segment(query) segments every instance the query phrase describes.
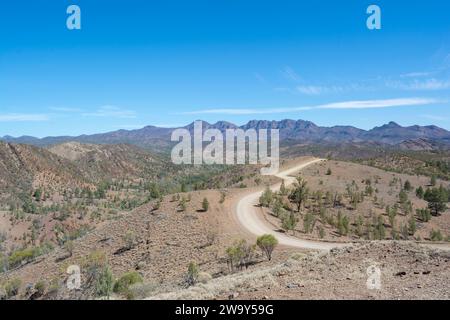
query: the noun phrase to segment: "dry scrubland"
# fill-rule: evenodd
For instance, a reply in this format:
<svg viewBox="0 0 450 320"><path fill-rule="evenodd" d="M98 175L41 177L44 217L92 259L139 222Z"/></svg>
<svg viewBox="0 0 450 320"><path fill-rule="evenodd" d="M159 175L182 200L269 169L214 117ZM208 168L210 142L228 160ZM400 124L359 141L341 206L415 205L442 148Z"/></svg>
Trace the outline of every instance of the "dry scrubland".
<svg viewBox="0 0 450 320"><path fill-rule="evenodd" d="M266 220L276 228L299 237L335 241L376 240L392 239L396 240L443 241L447 240L450 235L450 211L447 209L437 215L429 214L429 220L423 218L417 210L427 208L428 202L416 195L416 189L421 187L424 192L429 188L442 186L448 188L448 182L437 179L434 186L430 186L430 177L409 175L384 171L376 168L345 162L331 160L312 165L302 170L301 175L306 183L307 194L298 212L297 202L290 197L294 187L289 187L280 197L274 194L269 196L270 204L264 203L264 212ZM283 221L288 220L290 215L298 222L293 226ZM438 239L435 234L439 232L442 237Z"/></svg>
<svg viewBox="0 0 450 320"><path fill-rule="evenodd" d="M81 291L69 291L65 289L65 282L69 276L66 272L68 266L74 264L81 266L83 281L87 281L91 275L87 271L96 265L103 266L108 264L115 280L130 272L138 272L145 284L130 296L130 293L114 294L114 298L142 298L155 292L178 290L186 286L186 277L189 264L194 261L201 272L201 277L208 279L222 276L230 272L227 262L226 248L242 238L241 234L231 215L232 204L236 196L241 193L240 188L233 191L202 191L166 196L160 203L154 201L138 208L114 221L109 221L86 235L74 241L71 252L64 248L57 248L50 253L39 258L0 277L0 284L16 279L21 279L21 289L15 298L31 298L36 292L35 287L40 281L46 284L45 294L39 298L52 299L75 298L91 298L96 296L93 288L86 285ZM255 252L252 262L252 268L269 264L261 253ZM281 261L289 255L289 251L277 250L271 264ZM208 211L204 211L203 202L206 197L209 203ZM26 291L27 286L31 287L30 293ZM255 239L248 238L249 243Z"/></svg>
<svg viewBox="0 0 450 320"><path fill-rule="evenodd" d="M114 218L96 222L93 229L85 234L34 259L26 260L20 265L0 275L0 296L12 299L54 299L105 298L105 291L112 299L164 299L168 298L209 299L280 299L339 299L343 298L362 299L410 299L449 299L450 266L448 253L420 246L412 240L427 241L431 229L439 229L445 237L449 232L449 214L448 210L426 222L416 219L416 231L402 235L401 226L415 216L415 208L426 208L427 202L416 197L414 189L420 186L426 187L431 179L387 172L367 166L335 161L328 161L305 168L302 172L310 192L299 212L293 212L298 220L294 236L305 238L321 238L320 229L324 230L323 239L337 241L362 241L350 247L329 252L316 252L279 246L275 248L272 260L268 260L254 244L255 237L244 232L233 214L237 200L244 195L276 182L274 177L259 178L255 173L243 174L231 189L180 192L152 200L128 212L123 211ZM386 240L394 234L386 212L386 205L393 207L398 204L395 220L400 240L404 236L410 241L365 241L372 236L370 223L382 216ZM69 276L66 272L67 267L73 264L81 265L83 286L80 290L70 291L66 289L65 282ZM366 268L375 264L382 270L382 291L366 290ZM0 218L8 230L20 235L31 221L10 225L5 211ZM352 202L346 190L350 184L354 193L366 193L368 185L372 188L372 194L365 194L360 201ZM281 227L281 220L273 216L272 203L264 211L267 219L277 229ZM327 203L326 191L343 195L337 206ZM398 196L407 179L413 188L407 193L407 200L401 202ZM337 219L339 211L349 219L348 229L345 235ZM355 221L360 215L364 220L363 225L369 232L358 235ZM236 260L236 247L248 249L247 260ZM291 187L283 198L286 211L297 206L287 198ZM314 218L306 233L303 219L308 213ZM286 167L300 160L283 161ZM327 210L322 222L321 207Z"/></svg>
<svg viewBox="0 0 450 320"><path fill-rule="evenodd" d="M200 284L190 288L152 296L148 299L289 299L427 299L450 299L449 283L450 279L449 264L450 252L432 250L407 242L378 241L358 244L344 249L335 249L330 252L293 253L285 262L276 265L243 272L212 280L206 284ZM367 277L367 268L375 264L381 271L381 290L369 290L366 285Z"/></svg>

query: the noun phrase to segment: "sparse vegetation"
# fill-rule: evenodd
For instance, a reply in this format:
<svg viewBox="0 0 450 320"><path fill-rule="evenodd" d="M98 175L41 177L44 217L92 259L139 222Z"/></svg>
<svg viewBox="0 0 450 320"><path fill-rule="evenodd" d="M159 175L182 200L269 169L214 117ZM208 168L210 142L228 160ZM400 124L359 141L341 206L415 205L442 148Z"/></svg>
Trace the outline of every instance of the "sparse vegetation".
<svg viewBox="0 0 450 320"><path fill-rule="evenodd" d="M231 246L226 249L227 259L227 263L229 268L232 273L236 270L241 270L243 267L248 268L248 265L251 263L254 256L255 249L255 245L248 244L247 241L242 239L242 240L237 241Z"/></svg>
<svg viewBox="0 0 450 320"><path fill-rule="evenodd" d="M271 191L269 187L266 187L259 200L260 205L264 207L270 207L274 198L273 192Z"/></svg>
<svg viewBox="0 0 450 320"><path fill-rule="evenodd" d="M437 216L442 212L446 210L447 208L446 204L448 201L448 193L442 186L439 188L434 188L428 189L425 191L424 198L428 203L428 207L431 211L432 215Z"/></svg>
<svg viewBox="0 0 450 320"><path fill-rule="evenodd" d="M430 235L430 239L433 241L442 241L443 239L443 237L440 230L433 230L435 229L431 230Z"/></svg>
<svg viewBox="0 0 450 320"><path fill-rule="evenodd" d="M8 281L7 281L4 287L6 293L6 297L9 298L11 298L16 296L20 293L19 292L22 282L21 280L17 278L14 278Z"/></svg>
<svg viewBox="0 0 450 320"><path fill-rule="evenodd" d="M297 176L297 181L294 186L289 196L289 199L297 205L297 210L299 213L301 209L308 196L309 192L309 190L307 186L307 181L300 176L298 178Z"/></svg>
<svg viewBox="0 0 450 320"><path fill-rule="evenodd" d="M209 202L207 198L204 198L202 202L202 210L205 212L207 212L209 208Z"/></svg>
<svg viewBox="0 0 450 320"><path fill-rule="evenodd" d="M133 272L124 273L115 283L113 289L114 292L125 296L130 299L132 299L133 298L131 294L130 287L135 284L144 282L141 276L138 272L131 271Z"/></svg>
<svg viewBox="0 0 450 320"><path fill-rule="evenodd" d="M101 270L96 283L96 292L97 296L109 298L113 290L114 282L114 280L112 272L109 266L105 265Z"/></svg>
<svg viewBox="0 0 450 320"><path fill-rule="evenodd" d="M186 276L186 282L188 286L191 286L196 284L198 279L199 273L199 268L197 264L193 262L191 262L188 267L188 270Z"/></svg>
<svg viewBox="0 0 450 320"><path fill-rule="evenodd" d="M269 234L265 234L257 238L257 245L262 251L266 256L269 261L271 260L273 251L278 243L278 241L274 236Z"/></svg>
<svg viewBox="0 0 450 320"><path fill-rule="evenodd" d="M298 220L294 213L292 211L289 213L283 213L281 219L281 226L283 230L288 231L294 231L297 224Z"/></svg>

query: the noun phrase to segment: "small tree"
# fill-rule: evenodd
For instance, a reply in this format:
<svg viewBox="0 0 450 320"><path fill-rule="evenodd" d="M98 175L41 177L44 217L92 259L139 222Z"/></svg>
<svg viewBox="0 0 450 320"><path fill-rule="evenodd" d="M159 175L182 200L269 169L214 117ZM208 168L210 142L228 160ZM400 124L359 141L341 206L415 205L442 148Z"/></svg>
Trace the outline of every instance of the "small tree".
<svg viewBox="0 0 450 320"><path fill-rule="evenodd" d="M130 249L134 248L136 244L137 240L137 238L134 232L130 230L129 229L123 237L123 241L125 242L125 248Z"/></svg>
<svg viewBox="0 0 450 320"><path fill-rule="evenodd" d="M105 265L101 271L97 280L96 285L96 294L99 296L105 297L109 298L113 290L114 282L114 280L113 275L109 266Z"/></svg>
<svg viewBox="0 0 450 320"><path fill-rule="evenodd" d="M199 269L198 265L194 262L191 262L188 267L188 271L186 275L186 282L188 286L191 286L196 284L198 277L199 273Z"/></svg>
<svg viewBox="0 0 450 320"><path fill-rule="evenodd" d="M285 194L286 196L288 191L285 185L285 183L283 179L280 186L280 194L284 196Z"/></svg>
<svg viewBox="0 0 450 320"><path fill-rule="evenodd" d="M186 205L186 201L184 197L182 197L179 203L179 207L180 211L185 212L187 208Z"/></svg>
<svg viewBox="0 0 450 320"><path fill-rule="evenodd" d="M42 198L42 191L39 187L38 189L36 189L33 195L36 201L40 201Z"/></svg>
<svg viewBox="0 0 450 320"><path fill-rule="evenodd" d="M305 233L311 233L313 230L314 224L315 222L315 218L313 214L308 212L309 213L306 213L303 219L303 228Z"/></svg>
<svg viewBox="0 0 450 320"><path fill-rule="evenodd" d="M207 198L205 197L202 202L202 210L205 212L207 212L209 208L209 202Z"/></svg>
<svg viewBox="0 0 450 320"><path fill-rule="evenodd" d="M388 206L386 206L386 211L388 215L389 221L392 228L394 228L396 215L397 215L397 210L395 208L391 208Z"/></svg>
<svg viewBox="0 0 450 320"><path fill-rule="evenodd" d="M406 191L410 191L412 190L412 186L409 180L406 180L404 184L404 188Z"/></svg>
<svg viewBox="0 0 450 320"><path fill-rule="evenodd" d="M237 242L236 246L238 250L239 254L240 261L239 264L241 268L244 267L247 269L249 264L252 262L256 246L257 245L254 245L248 244L246 240L241 240Z"/></svg>
<svg viewBox="0 0 450 320"><path fill-rule="evenodd" d="M73 255L74 247L73 241L71 240L69 240L65 242L64 245L65 250L67 251L70 257Z"/></svg>
<svg viewBox="0 0 450 320"><path fill-rule="evenodd" d="M401 204L402 202L402 204L407 202L408 198L407 193L406 194L405 190L401 190L399 194L399 200Z"/></svg>
<svg viewBox="0 0 450 320"><path fill-rule="evenodd" d="M272 206L272 211L274 216L279 217L280 217L284 209L283 210L283 205L282 201L278 198L276 198Z"/></svg>
<svg viewBox="0 0 450 320"><path fill-rule="evenodd" d="M5 288L7 298L10 298L15 296L19 293L22 281L18 278L14 278L5 283L4 290Z"/></svg>
<svg viewBox="0 0 450 320"><path fill-rule="evenodd" d="M257 238L257 245L262 251L270 262L272 255L272 253L274 249L278 243L278 241L273 235L269 234L265 234Z"/></svg>
<svg viewBox="0 0 450 320"><path fill-rule="evenodd" d="M418 186L420 187L416 188L416 196L420 199L422 199L424 195L424 191L422 186Z"/></svg>
<svg viewBox="0 0 450 320"><path fill-rule="evenodd" d="M423 209L416 209L416 213L419 219L424 222L428 222L431 218L431 214L430 210L426 208L421 208Z"/></svg>
<svg viewBox="0 0 450 320"><path fill-rule="evenodd" d="M411 215L410 219L408 221L408 229L410 234L413 235L416 231L416 221L414 215Z"/></svg>
<svg viewBox="0 0 450 320"><path fill-rule="evenodd" d="M322 240L324 238L325 234L324 228L321 226L319 227L318 228L319 232L319 236Z"/></svg>
<svg viewBox="0 0 450 320"><path fill-rule="evenodd" d="M227 264L231 272L234 272L236 266L237 266L240 259L240 254L237 247L235 246L231 246L226 249L227 260Z"/></svg>
<svg viewBox="0 0 450 320"><path fill-rule="evenodd" d="M347 217L342 215L341 211L339 211L338 214L337 221L337 225L338 231L341 236L346 235L348 234L349 230L349 221Z"/></svg>
<svg viewBox="0 0 450 320"><path fill-rule="evenodd" d="M326 174L327 175L331 175L332 173L332 172L331 168L328 168Z"/></svg>
<svg viewBox="0 0 450 320"><path fill-rule="evenodd" d="M219 203L222 204L225 202L226 197L226 193L222 191L221 193L221 197Z"/></svg>
<svg viewBox="0 0 450 320"><path fill-rule="evenodd" d="M281 226L283 230L288 231L294 231L298 221L293 212L288 213L284 213L281 218L282 225Z"/></svg>
<svg viewBox="0 0 450 320"><path fill-rule="evenodd" d="M434 188L430 189L427 189L424 195L424 199L428 202L428 207L431 211L431 212L434 216L438 216L441 212L445 211L447 208L446 204L448 200L448 195L446 191L442 188Z"/></svg>
<svg viewBox="0 0 450 320"><path fill-rule="evenodd" d="M307 187L307 181L305 180L304 180L301 176L297 177L297 182L294 186L294 188L290 194L289 196L289 200L293 202L297 205L297 210L299 213L302 206L302 205L307 198L309 193L309 189Z"/></svg>
<svg viewBox="0 0 450 320"><path fill-rule="evenodd" d="M376 217L374 228L374 235L375 239L381 240L385 239L385 233L384 220L382 216L380 214L377 219Z"/></svg>
<svg viewBox="0 0 450 320"><path fill-rule="evenodd" d="M34 286L35 292L36 290L36 295L40 297L41 296L45 293L46 287L46 283L44 281L40 280Z"/></svg>
<svg viewBox="0 0 450 320"><path fill-rule="evenodd" d="M264 207L269 207L271 204L273 200L273 193L268 186L266 188L260 197L259 200L260 205Z"/></svg>
<svg viewBox="0 0 450 320"><path fill-rule="evenodd" d="M437 180L436 176L434 174L432 177L431 175L430 181L430 185L432 186L436 186Z"/></svg>
<svg viewBox="0 0 450 320"><path fill-rule="evenodd" d="M408 225L404 224L401 228L401 231L403 239L406 240L409 238L409 232Z"/></svg>
<svg viewBox="0 0 450 320"><path fill-rule="evenodd" d="M356 233L359 237L363 236L363 227L364 221L362 216L360 215L359 215L355 223L356 227L355 231Z"/></svg>
<svg viewBox="0 0 450 320"><path fill-rule="evenodd" d="M432 229L430 233L430 239L433 241L442 241L443 239L443 237L440 231L441 230L436 230Z"/></svg>

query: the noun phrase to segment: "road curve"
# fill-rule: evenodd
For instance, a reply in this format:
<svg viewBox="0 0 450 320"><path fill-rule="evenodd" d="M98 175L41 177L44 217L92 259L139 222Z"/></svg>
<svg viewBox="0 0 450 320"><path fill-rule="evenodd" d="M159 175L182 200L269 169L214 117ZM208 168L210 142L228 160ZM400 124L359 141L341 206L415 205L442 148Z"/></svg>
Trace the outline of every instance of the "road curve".
<svg viewBox="0 0 450 320"><path fill-rule="evenodd" d="M238 222L248 231L256 236L259 236L263 234L273 234L278 240L279 244L287 246L307 249L326 250L330 250L333 248L351 245L344 243L304 240L276 231L272 226L265 221L261 213L261 209L258 207L259 199L263 192L263 190L242 197L237 203L235 212ZM286 170L282 171L275 175L276 176L284 180L286 186L294 183L296 179L292 175L297 172L308 166L318 162L325 161L324 159L311 159ZM272 191L278 191L280 187L281 183L271 186Z"/></svg>

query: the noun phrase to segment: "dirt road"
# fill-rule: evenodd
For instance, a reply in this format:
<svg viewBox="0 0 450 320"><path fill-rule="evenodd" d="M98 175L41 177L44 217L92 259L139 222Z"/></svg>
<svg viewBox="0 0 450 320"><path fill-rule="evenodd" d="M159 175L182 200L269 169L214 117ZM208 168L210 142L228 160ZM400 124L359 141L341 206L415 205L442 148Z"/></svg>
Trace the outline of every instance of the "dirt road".
<svg viewBox="0 0 450 320"><path fill-rule="evenodd" d="M292 247L308 249L325 250L330 250L337 247L342 247L351 245L351 243L333 242L328 242L316 240L304 240L286 234L277 230L271 225L265 221L261 208L259 206L259 199L263 192L262 190L244 196L237 201L235 211L236 219L242 227L255 236L259 236L263 234L272 234L278 239L279 244ZM284 179L286 187L297 181L295 175L304 168L310 165L327 160L321 159L309 159L293 167L280 172L274 176ZM435 249L450 251L450 245L446 243L426 243L420 242L419 245ZM278 191L280 187L281 183L271 186L271 191Z"/></svg>
<svg viewBox="0 0 450 320"><path fill-rule="evenodd" d="M259 236L263 234L272 234L278 239L279 244L288 246L308 249L327 250L337 247L341 247L350 244L316 241L304 240L290 236L284 233L274 230L273 226L265 222L260 207L258 207L259 199L263 191L259 191L242 197L237 203L235 212L238 221L243 227L256 236ZM285 185L288 186L296 181L294 174L306 167L315 163L326 160L320 159L313 159L304 162L281 172L275 175L285 181ZM270 186L273 191L279 190L281 183Z"/></svg>

